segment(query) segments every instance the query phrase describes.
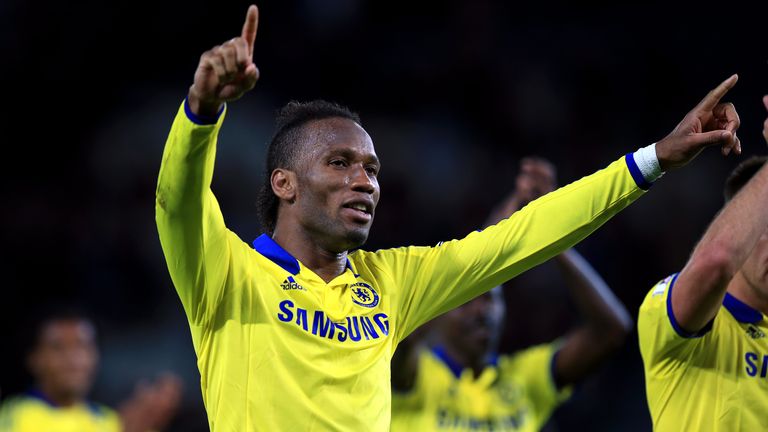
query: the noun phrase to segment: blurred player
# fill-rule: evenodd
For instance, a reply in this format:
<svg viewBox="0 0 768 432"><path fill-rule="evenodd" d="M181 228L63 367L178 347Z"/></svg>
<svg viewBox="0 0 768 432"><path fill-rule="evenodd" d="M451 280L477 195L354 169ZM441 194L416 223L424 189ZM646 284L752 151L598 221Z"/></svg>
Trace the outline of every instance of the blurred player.
<svg viewBox="0 0 768 432"><path fill-rule="evenodd" d="M663 170L685 165L706 146L720 145L725 153L739 150L736 113L732 105L718 102L737 80L734 75L711 92L666 139L614 161L609 167L533 202L513 216L481 232L434 247L411 247L370 252L355 250L366 241L380 193L377 177L380 167L372 142L357 116L345 108L323 101L289 104L279 113L276 131L267 151L267 177L260 209L266 233L248 245L227 229L211 187L216 141L224 116L226 102L235 100L254 87L260 73L252 60L259 10L251 6L241 35L202 54L190 91L174 121L165 147L156 194L156 223L169 271L188 317L201 375L201 387L212 431L272 430L388 430L390 421L390 358L398 343L421 324L465 302L574 245L642 194Z"/></svg>
<svg viewBox="0 0 768 432"><path fill-rule="evenodd" d="M99 362L99 354L96 342L96 331L92 322L81 314L70 312L52 314L40 322L28 360L29 369L34 379L34 387L24 395L13 397L6 401L0 410L0 432L145 432L162 430L172 417L179 403L181 383L175 376L165 375L153 383L144 384L122 407L119 414L107 407L87 400Z"/></svg>
<svg viewBox="0 0 768 432"><path fill-rule="evenodd" d="M571 249L555 257L585 321L562 340L529 348L510 355L498 355L498 342L504 325L505 305L500 286L437 318L431 325L435 329L428 339L436 339L436 343L428 350L414 334L399 345L392 362L392 431L482 430L489 431L539 431L556 406L570 394L570 385L581 381L622 344L633 324L626 310L595 271L578 253ZM501 213L491 217L491 223L508 217L523 205L555 189L555 170L551 164L541 159L526 158L522 163L515 190L501 207Z"/></svg>
<svg viewBox="0 0 768 432"><path fill-rule="evenodd" d="M726 204L702 237L682 271L663 280L651 289L640 308L638 324L640 346L644 364L648 402L655 431L767 431L768 426L768 322L765 315L768 311L768 168L765 157L755 157L745 161L736 168L726 182L725 192ZM762 131L768 142L768 119ZM768 109L768 95L763 100Z"/></svg>

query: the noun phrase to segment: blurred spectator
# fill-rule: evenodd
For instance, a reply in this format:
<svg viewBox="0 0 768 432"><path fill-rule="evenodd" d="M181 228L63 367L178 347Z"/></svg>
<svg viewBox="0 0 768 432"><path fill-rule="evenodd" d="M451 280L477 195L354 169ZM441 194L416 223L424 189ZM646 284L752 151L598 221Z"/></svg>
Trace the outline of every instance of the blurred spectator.
<svg viewBox="0 0 768 432"><path fill-rule="evenodd" d="M35 328L27 358L27 366L34 379L34 386L26 393L8 399L0 408L0 431L5 432L110 432L114 431L135 432L159 431L165 427L173 416L179 404L182 386L181 381L173 374L165 374L153 382L141 382L131 397L122 404L118 412L87 399L98 367L100 355L96 339L96 330L92 321L83 314L75 311L58 311L44 317Z"/></svg>

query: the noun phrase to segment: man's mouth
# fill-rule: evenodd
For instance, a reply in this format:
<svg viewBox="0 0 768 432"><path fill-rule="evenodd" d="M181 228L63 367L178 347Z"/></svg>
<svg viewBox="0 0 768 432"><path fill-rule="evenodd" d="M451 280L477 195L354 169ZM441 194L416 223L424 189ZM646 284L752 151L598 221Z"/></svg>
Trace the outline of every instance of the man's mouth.
<svg viewBox="0 0 768 432"><path fill-rule="evenodd" d="M351 204L345 205L346 208L349 208L353 209L358 210L365 213L370 214L370 211L367 205L362 203L355 203Z"/></svg>
<svg viewBox="0 0 768 432"><path fill-rule="evenodd" d="M372 219L373 205L369 203L362 201L355 201L343 205L343 214L345 214L352 218L356 221L363 222L368 222Z"/></svg>

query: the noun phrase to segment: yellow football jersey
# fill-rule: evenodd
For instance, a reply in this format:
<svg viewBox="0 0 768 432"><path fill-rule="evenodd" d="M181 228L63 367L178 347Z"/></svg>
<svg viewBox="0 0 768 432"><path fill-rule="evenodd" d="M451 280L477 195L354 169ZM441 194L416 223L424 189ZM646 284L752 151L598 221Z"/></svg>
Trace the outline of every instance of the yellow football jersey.
<svg viewBox="0 0 768 432"><path fill-rule="evenodd" d="M569 248L645 192L635 181L637 169L630 154L599 172L534 201L508 219L459 240L447 241L435 247L408 247L370 252L359 250L349 254L345 272L327 284L265 234L250 246L228 230L210 186L213 173L216 138L224 117L223 112L215 124L201 124L185 103L179 110L168 138L159 177L156 200L156 223L169 271L186 313L198 359L203 397L212 431L263 430L267 431L388 430L390 422L390 359L399 341L421 324Z"/></svg>
<svg viewBox="0 0 768 432"><path fill-rule="evenodd" d="M392 419L391 428L392 432L469 431L505 431L534 432L541 429L557 405L569 396L571 388L557 389L553 379L552 368L556 347L552 343L534 347L506 356L499 356L476 379L471 369L465 369L450 359L440 347L420 352L417 377L412 390L404 393L395 391L392 395Z"/></svg>
<svg viewBox="0 0 768 432"><path fill-rule="evenodd" d="M710 432L767 431L768 425L768 323L762 313L753 309L728 293L714 319L702 330L694 334L687 333L676 323L671 306L671 294L677 275L673 275L661 281L649 292L640 308L638 323L639 342L644 365L648 403L655 430L662 432L695 431Z"/></svg>
<svg viewBox="0 0 768 432"><path fill-rule="evenodd" d="M11 398L5 402L0 410L0 432L122 432L122 426L119 418L114 411L106 407L94 403L80 404L69 407L58 407L48 400L40 392L31 392L26 395Z"/></svg>

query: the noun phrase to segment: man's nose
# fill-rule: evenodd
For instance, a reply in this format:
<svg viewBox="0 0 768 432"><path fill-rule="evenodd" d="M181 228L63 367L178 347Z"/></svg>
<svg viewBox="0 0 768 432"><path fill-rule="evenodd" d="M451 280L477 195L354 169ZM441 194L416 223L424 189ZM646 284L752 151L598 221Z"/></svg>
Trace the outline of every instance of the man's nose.
<svg viewBox="0 0 768 432"><path fill-rule="evenodd" d="M376 189L376 186L373 179L366 170L364 166L360 165L356 165L352 175L351 182L352 189L356 191L363 192L370 194L374 193Z"/></svg>

